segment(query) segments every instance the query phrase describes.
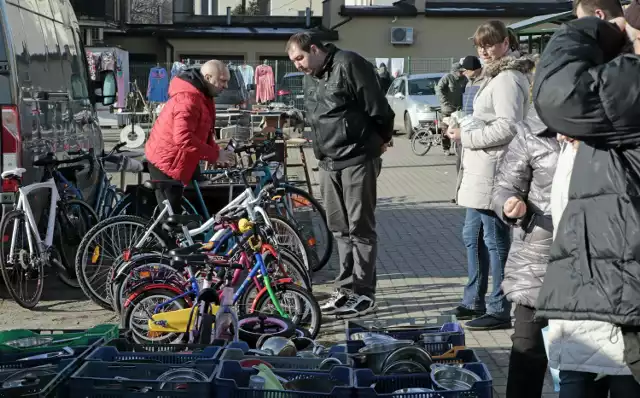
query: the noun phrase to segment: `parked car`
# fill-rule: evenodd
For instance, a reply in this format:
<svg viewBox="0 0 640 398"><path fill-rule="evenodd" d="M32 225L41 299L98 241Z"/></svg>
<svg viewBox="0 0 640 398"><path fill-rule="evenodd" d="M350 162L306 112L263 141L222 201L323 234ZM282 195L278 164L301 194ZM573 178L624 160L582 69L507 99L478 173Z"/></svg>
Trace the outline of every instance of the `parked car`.
<svg viewBox="0 0 640 398"><path fill-rule="evenodd" d="M394 126L394 130L398 131L402 131L411 137L413 134L413 128L422 125L433 123L437 116L434 108L439 108L440 104L435 91L436 86L445 73L430 73L428 74L411 74L398 76L392 83L387 93L386 97L395 114Z"/></svg>
<svg viewBox="0 0 640 398"><path fill-rule="evenodd" d="M2 116L2 128L0 162L0 172L22 167L28 171L23 176L23 185L38 182L43 178L43 168L33 166L33 161L50 152L60 159L67 157L67 151L92 148L99 154L103 149L103 141L95 109L97 101L107 106L113 104L116 98L115 77L113 71L99 71L94 81L89 79L89 69L76 17L69 0L22 2L0 0L0 108ZM99 173L89 173L89 167L78 173L77 185L87 200L92 201L95 194ZM18 187L16 181L2 181L0 200L4 211L13 204ZM37 217L48 200L48 195L34 195L29 201L32 209Z"/></svg>
<svg viewBox="0 0 640 398"><path fill-rule="evenodd" d="M303 81L304 73L300 72L292 72L284 75L278 85L278 89L276 97L276 102L281 102L287 105L290 105L300 110L304 110L304 102Z"/></svg>
<svg viewBox="0 0 640 398"><path fill-rule="evenodd" d="M228 83L228 88L224 90L215 98L216 108L216 112L223 115L226 111L231 109L250 110L252 106L250 94L250 90L254 89L253 84L247 85L244 81L241 73L236 66L229 66L230 75L230 79ZM234 117L216 117L216 127L225 127L234 124L249 125L249 115L240 118Z"/></svg>

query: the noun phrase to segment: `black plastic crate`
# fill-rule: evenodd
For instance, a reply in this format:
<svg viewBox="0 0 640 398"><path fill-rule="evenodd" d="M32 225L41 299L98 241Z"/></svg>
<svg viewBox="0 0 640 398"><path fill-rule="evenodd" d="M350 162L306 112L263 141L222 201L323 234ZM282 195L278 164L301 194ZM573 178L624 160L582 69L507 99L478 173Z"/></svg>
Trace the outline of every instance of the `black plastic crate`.
<svg viewBox="0 0 640 398"><path fill-rule="evenodd" d="M222 340L215 340L211 345L181 343L175 344L139 344L127 339L114 339L107 342L105 346L115 347L118 350L122 352L151 352L155 353L166 352L172 352L176 353L180 352L187 353L197 353L202 352L211 346L222 347L226 345L228 341Z"/></svg>
<svg viewBox="0 0 640 398"><path fill-rule="evenodd" d="M208 397L212 396L213 377L217 366L213 364L194 364L172 365L147 363L129 364L118 364L90 361L83 364L69 379L69 398L128 398L145 396L150 397L175 398L184 397ZM194 369L206 375L207 379L203 381L166 381L157 379L170 370L184 370Z"/></svg>

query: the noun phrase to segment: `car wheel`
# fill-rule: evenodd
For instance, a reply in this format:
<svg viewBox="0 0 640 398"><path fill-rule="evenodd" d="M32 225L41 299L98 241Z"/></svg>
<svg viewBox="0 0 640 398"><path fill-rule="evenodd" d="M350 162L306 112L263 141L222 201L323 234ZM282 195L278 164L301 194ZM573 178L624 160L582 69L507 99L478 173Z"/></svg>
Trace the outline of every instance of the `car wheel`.
<svg viewBox="0 0 640 398"><path fill-rule="evenodd" d="M405 113L404 120L404 129L406 134L408 135L409 139L411 139L413 135L413 128L411 122L410 117L408 113Z"/></svg>

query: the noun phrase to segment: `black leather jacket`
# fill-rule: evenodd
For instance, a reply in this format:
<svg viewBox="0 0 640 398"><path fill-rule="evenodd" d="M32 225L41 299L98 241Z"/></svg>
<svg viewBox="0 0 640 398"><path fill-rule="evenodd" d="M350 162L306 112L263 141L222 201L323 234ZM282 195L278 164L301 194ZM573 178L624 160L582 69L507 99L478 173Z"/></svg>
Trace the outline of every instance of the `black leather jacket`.
<svg viewBox="0 0 640 398"><path fill-rule="evenodd" d="M313 142L314 152L319 161L319 166L326 170L339 170L380 156L382 145L392 139L393 120L395 116L389 105L381 88L373 65L357 54L349 51L342 51L329 43L329 52L322 71L316 76L305 75L304 82L306 116L311 125L314 136Z"/></svg>

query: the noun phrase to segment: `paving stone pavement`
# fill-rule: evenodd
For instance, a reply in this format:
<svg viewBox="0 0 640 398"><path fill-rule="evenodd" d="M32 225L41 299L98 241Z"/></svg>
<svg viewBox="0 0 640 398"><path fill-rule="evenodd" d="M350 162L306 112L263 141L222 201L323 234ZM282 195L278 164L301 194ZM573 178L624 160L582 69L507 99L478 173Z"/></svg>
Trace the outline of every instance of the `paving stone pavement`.
<svg viewBox="0 0 640 398"><path fill-rule="evenodd" d="M444 156L440 147L433 148L425 157L419 157L412 154L408 140L403 137L396 137L394 146L383 155L383 167L378 184L377 230L379 239L378 260L378 309L372 318L396 318L437 316L442 310L451 308L459 303L466 278L466 256L461 234L465 210L449 202L454 194L456 176L455 157ZM505 394L512 330L501 330L488 332L466 331L466 345L475 350L480 359L485 362L492 374L495 393L494 398L504 398ZM344 339L344 322L333 319L325 319L322 340L340 341ZM334 261L314 277L314 284L325 282L335 276L337 266ZM548 398L556 397L549 375L545 383L543 397ZM329 293L332 287L327 284L319 284L315 291L323 293ZM309 152L306 160L315 165L313 154ZM317 184L314 195L319 197Z"/></svg>

